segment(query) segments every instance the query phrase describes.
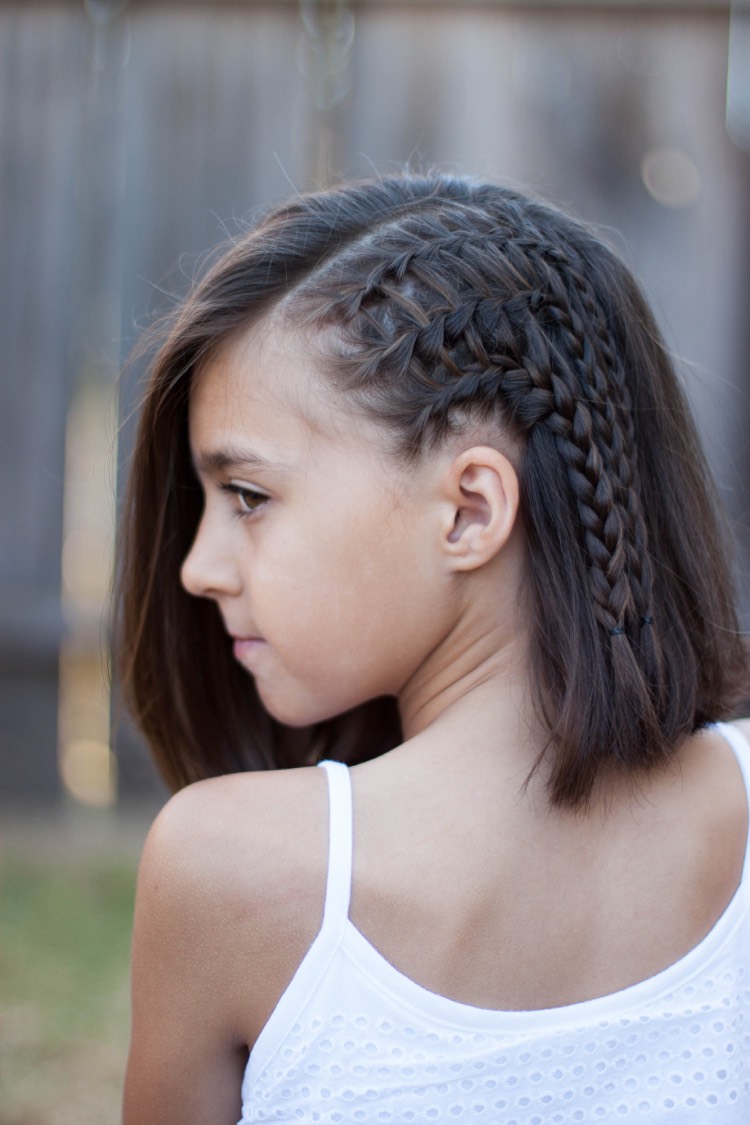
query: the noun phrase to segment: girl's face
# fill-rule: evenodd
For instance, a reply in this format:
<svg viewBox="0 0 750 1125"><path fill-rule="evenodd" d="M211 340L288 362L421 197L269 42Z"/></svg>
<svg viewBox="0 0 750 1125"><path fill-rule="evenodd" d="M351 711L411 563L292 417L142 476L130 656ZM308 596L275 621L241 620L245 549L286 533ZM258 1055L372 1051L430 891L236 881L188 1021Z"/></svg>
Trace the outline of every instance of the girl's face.
<svg viewBox="0 0 750 1125"><path fill-rule="evenodd" d="M434 496L435 467L430 458L407 470L396 466L386 453L384 435L370 421L346 412L298 335L265 322L225 346L198 375L189 400L189 429L192 457L206 498L203 516L180 577L187 592L216 601L236 657L253 676L266 709L279 720L296 726L317 722L382 694L398 694L450 630L449 575L441 563Z"/></svg>

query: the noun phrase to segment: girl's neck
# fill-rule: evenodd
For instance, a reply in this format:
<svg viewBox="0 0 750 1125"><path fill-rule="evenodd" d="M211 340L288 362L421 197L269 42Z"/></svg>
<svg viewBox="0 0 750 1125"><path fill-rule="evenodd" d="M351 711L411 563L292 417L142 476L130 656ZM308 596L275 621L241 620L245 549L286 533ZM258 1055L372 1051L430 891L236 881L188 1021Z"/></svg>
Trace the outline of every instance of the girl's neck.
<svg viewBox="0 0 750 1125"><path fill-rule="evenodd" d="M483 757L522 784L539 757L546 743L546 734L534 710L529 680L525 638L515 634L499 641L496 634L462 646L453 646L449 659L434 658L431 669L426 669L408 683L398 699L404 740L415 752L426 750L435 764L442 754L455 758L457 747L461 750L460 757Z"/></svg>

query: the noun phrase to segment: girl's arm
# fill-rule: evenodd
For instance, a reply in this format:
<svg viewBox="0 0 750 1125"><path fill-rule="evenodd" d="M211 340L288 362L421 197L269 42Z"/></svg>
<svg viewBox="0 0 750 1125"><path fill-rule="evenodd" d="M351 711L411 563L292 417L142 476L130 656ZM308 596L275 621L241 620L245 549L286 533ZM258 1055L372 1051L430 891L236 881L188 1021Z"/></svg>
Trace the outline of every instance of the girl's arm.
<svg viewBox="0 0 750 1125"><path fill-rule="evenodd" d="M327 834L325 778L318 769L217 778L192 785L172 798L158 817L146 841L138 879L132 953L132 1030L124 1096L123 1125L235 1125L241 1115L241 1082L249 1051L319 928L325 887Z"/></svg>
<svg viewBox="0 0 750 1125"><path fill-rule="evenodd" d="M123 1124L131 1125L235 1125L241 1115L240 1088L247 1053L235 1020L229 989L234 977L226 935L227 902L225 876L218 856L206 848L200 803L187 793L174 798L160 815L146 843L139 873L132 947L132 1032L124 1095ZM199 817L191 832L190 819Z"/></svg>

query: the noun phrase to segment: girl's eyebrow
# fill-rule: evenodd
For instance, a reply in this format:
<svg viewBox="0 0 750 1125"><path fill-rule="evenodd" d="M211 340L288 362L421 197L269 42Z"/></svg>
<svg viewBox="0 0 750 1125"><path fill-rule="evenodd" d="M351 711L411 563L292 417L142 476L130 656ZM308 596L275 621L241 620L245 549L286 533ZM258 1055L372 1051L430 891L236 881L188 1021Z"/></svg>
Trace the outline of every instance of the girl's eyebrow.
<svg viewBox="0 0 750 1125"><path fill-rule="evenodd" d="M278 470L283 467L280 463L271 461L250 449L236 446L231 446L224 448L201 451L194 456L193 461L197 474L207 474L224 470L228 468L238 468L258 470Z"/></svg>

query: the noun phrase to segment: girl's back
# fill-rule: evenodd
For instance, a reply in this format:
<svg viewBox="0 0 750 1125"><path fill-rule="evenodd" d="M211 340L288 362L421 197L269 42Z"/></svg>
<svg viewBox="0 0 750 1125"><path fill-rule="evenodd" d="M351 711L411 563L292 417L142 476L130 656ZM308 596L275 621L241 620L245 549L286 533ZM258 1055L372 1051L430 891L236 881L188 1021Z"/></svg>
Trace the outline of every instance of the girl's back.
<svg viewBox="0 0 750 1125"><path fill-rule="evenodd" d="M412 746L351 770L354 837L351 902L348 907L346 779L334 769L332 836L324 770L220 779L192 787L167 809L150 843L159 880L149 892L150 854L143 860L141 918L164 918L163 870L172 871L169 929L158 934L159 953L170 963L181 934L191 932L191 950L183 966L182 1005L205 1005L208 971L214 1011L252 1051L244 1082L244 1122L285 1119L374 1122L431 1119L437 1106L477 1121L574 1122L620 1113L651 1123L673 1108L681 1121L744 1122L750 1079L750 1034L742 1025L748 1002L750 864L739 891L747 838L747 787L750 783L749 723L698 735L685 746L672 772L576 821L536 808L533 794L511 800L496 768L483 772L471 753ZM166 1076L186 1067L194 1112L195 1076L211 1060L204 1041L216 1028L176 1022L172 1005L155 1003L153 984L162 974L151 964L150 1008L164 1017L143 1041L160 1045L159 1068ZM726 739L733 734L746 776ZM162 979L174 989L173 970ZM428 772L421 753L432 755Z"/></svg>
<svg viewBox="0 0 750 1125"><path fill-rule="evenodd" d="M496 769L494 778L471 772L471 751L417 765L410 777L407 762L380 760L353 770L355 841L351 920L396 967L432 991L481 1008L528 1010L567 1005L612 993L656 974L696 946L721 914L739 885L747 834L747 797L736 757L721 735L710 731L691 740L668 774L647 780L641 792L625 789L587 817L571 818L552 812L529 792L519 800ZM442 775L431 786L422 779Z"/></svg>

